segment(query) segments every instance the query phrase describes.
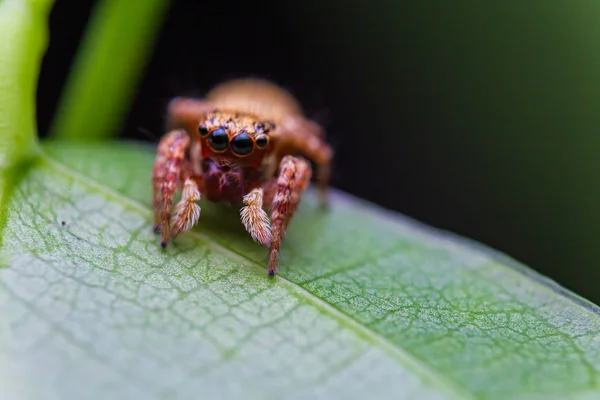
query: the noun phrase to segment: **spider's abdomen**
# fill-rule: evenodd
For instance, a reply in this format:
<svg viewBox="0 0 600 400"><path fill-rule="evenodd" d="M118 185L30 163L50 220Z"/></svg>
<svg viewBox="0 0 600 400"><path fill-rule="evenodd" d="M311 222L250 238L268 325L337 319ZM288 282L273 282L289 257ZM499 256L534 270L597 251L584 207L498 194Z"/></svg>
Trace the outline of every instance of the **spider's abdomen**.
<svg viewBox="0 0 600 400"><path fill-rule="evenodd" d="M219 109L228 110L234 110L254 115L265 120L270 120L277 123L288 116L302 116L303 112L299 104L289 92L282 88L266 80L248 78L246 79L233 80L222 83L214 88L206 95L206 99L214 106Z"/></svg>

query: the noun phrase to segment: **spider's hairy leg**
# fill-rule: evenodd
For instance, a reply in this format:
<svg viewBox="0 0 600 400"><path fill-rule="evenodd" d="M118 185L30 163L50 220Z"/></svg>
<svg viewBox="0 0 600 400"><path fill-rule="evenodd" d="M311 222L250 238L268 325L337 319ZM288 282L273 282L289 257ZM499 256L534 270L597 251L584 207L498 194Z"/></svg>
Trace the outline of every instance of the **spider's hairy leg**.
<svg viewBox="0 0 600 400"><path fill-rule="evenodd" d="M210 111L213 107L206 100L184 97L174 97L169 103L167 109L167 119L166 126L167 130L181 129L185 129L191 132L196 131L198 122L202 115Z"/></svg>
<svg viewBox="0 0 600 400"><path fill-rule="evenodd" d="M263 203L264 193L263 188L259 187L251 190L243 199L244 206L240 211L242 223L255 241L267 247L269 247L271 243L271 228L269 218L263 207Z"/></svg>
<svg viewBox="0 0 600 400"><path fill-rule="evenodd" d="M280 164L279 174L275 182L275 188L271 204L271 224L272 236L269 256L268 261L268 272L269 276L274 276L279 260L279 248L287 230L287 228L295 212L301 197L302 192L307 187L311 177L311 171L310 164L306 160L288 155L283 158Z"/></svg>
<svg viewBox="0 0 600 400"><path fill-rule="evenodd" d="M189 142L189 137L184 130L173 130L166 135L159 143L152 176L153 188L155 231L161 234L161 245L164 249L168 245L172 203L172 199L180 180L182 165Z"/></svg>
<svg viewBox="0 0 600 400"><path fill-rule="evenodd" d="M308 119L297 116L285 118L280 124L281 139L283 147L300 152L309 159L313 161L317 164L317 172L316 176L319 192L320 202L322 206L328 205L328 188L331 177L331 166L333 155L333 150L324 139L325 134L323 128L318 124Z"/></svg>

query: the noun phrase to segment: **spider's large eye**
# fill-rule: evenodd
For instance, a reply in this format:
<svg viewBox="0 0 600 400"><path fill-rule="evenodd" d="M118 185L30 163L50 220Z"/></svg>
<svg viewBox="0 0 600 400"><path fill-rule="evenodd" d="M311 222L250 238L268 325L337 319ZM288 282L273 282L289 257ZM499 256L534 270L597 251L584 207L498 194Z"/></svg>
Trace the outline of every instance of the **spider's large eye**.
<svg viewBox="0 0 600 400"><path fill-rule="evenodd" d="M232 148L235 154L243 156L249 154L253 149L253 142L249 135L243 132L233 138L231 142Z"/></svg>
<svg viewBox="0 0 600 400"><path fill-rule="evenodd" d="M211 132L209 138L209 142L212 147L215 151L224 151L228 146L228 136L226 131L222 128L217 128Z"/></svg>
<svg viewBox="0 0 600 400"><path fill-rule="evenodd" d="M198 131L201 136L202 137L206 137L208 135L209 131L206 125L203 124L199 126Z"/></svg>
<svg viewBox="0 0 600 400"><path fill-rule="evenodd" d="M265 148L268 144L269 140L267 136L265 135L259 135L256 139L256 141L255 141L258 148Z"/></svg>

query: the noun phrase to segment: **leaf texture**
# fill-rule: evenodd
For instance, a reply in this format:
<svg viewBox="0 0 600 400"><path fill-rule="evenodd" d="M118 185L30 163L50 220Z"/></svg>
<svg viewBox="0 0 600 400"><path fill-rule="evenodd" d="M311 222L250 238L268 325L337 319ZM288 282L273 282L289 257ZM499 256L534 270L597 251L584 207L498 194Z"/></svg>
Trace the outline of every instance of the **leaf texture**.
<svg viewBox="0 0 600 400"><path fill-rule="evenodd" d="M0 365L0 397L8 399L170 398L519 399L591 399L600 397L600 309L510 259L461 238L429 228L336 191L329 211L320 211L311 191L305 196L282 249L279 275L270 280L266 273L266 250L255 244L245 232L236 209L204 203L198 228L177 238L174 244L163 253L152 230L150 175L153 153L135 144L52 144L16 187L8 203L1 241L6 268L0 270Z"/></svg>

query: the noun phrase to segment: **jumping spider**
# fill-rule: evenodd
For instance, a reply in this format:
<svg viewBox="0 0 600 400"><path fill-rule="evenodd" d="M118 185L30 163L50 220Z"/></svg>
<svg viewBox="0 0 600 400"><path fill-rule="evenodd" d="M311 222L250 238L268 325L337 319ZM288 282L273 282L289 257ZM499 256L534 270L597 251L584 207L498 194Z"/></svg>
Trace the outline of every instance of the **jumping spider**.
<svg viewBox="0 0 600 400"><path fill-rule="evenodd" d="M299 104L287 91L267 81L255 79L242 79L225 82L212 89L203 99L175 98L169 103L167 126L168 132L159 143L152 176L155 224L155 231L161 234L161 247L166 248L170 238L190 229L199 221L200 207L196 203L203 194L208 200L242 206L240 211L241 221L254 240L270 249L268 260L268 276L274 276L278 263L280 245L302 195L312 176L310 162L297 155L301 154L316 163L321 205L326 206L332 151L324 139L325 133L321 126L305 117ZM176 205L172 216L173 197L178 187L182 188L182 198Z"/></svg>

